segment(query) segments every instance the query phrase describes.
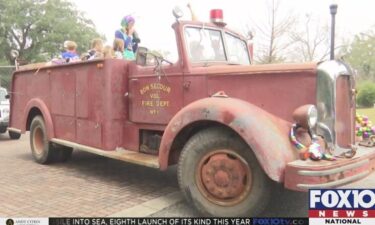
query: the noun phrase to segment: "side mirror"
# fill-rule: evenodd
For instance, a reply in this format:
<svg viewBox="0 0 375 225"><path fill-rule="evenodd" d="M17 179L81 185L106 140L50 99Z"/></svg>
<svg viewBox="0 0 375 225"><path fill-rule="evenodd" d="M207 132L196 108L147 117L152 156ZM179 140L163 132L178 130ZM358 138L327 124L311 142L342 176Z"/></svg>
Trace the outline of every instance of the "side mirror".
<svg viewBox="0 0 375 225"><path fill-rule="evenodd" d="M10 55L12 60L14 60L14 64L16 68L17 71L19 67L18 56L19 58L19 53L18 51L13 49L13 50L10 51Z"/></svg>
<svg viewBox="0 0 375 225"><path fill-rule="evenodd" d="M10 55L12 59L12 60L16 60L18 58L19 54L20 53L16 50L12 50L10 51Z"/></svg>
<svg viewBox="0 0 375 225"><path fill-rule="evenodd" d="M250 31L247 32L247 36L246 39L249 40L253 40L254 36L255 36L253 31L248 30Z"/></svg>
<svg viewBox="0 0 375 225"><path fill-rule="evenodd" d="M148 50L146 47L138 47L136 55L136 64L141 66L145 66L147 62L147 58Z"/></svg>
<svg viewBox="0 0 375 225"><path fill-rule="evenodd" d="M172 12L173 12L173 14L176 19L177 20L183 16L183 12L181 8L179 6L175 6Z"/></svg>
<svg viewBox="0 0 375 225"><path fill-rule="evenodd" d="M8 93L6 96L5 94L5 99L10 99L10 95Z"/></svg>

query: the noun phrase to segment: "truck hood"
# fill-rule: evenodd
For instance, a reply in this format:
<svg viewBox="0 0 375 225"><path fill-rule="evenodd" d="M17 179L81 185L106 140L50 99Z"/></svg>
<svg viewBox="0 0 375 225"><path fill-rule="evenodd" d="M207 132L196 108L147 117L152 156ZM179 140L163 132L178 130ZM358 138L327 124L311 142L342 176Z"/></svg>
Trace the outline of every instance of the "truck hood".
<svg viewBox="0 0 375 225"><path fill-rule="evenodd" d="M308 63L304 64L277 64L241 66L242 65L223 65L194 68L196 74L207 75L207 95L210 96L222 90L228 97L240 99L250 103L270 113L287 121L293 122L292 115L295 109L303 105L310 104L316 104L316 87L317 67L317 63Z"/></svg>

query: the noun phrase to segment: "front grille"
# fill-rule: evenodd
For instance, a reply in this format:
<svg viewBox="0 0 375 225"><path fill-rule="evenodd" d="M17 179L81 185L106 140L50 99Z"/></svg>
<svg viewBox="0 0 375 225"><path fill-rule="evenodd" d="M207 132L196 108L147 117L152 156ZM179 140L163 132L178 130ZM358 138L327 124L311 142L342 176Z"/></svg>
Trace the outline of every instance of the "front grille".
<svg viewBox="0 0 375 225"><path fill-rule="evenodd" d="M354 117L355 110L354 103L352 99L351 84L351 76L339 76L336 81L336 121L335 125L336 137L336 142L339 147L344 148L350 148L351 145L354 144L354 121L355 115Z"/></svg>
<svg viewBox="0 0 375 225"><path fill-rule="evenodd" d="M354 122L355 114L355 102L352 90L354 82L353 79L353 73L348 65L341 61L335 60L333 61L327 61L319 64L317 78L317 98L318 118L318 122L316 131L317 135L322 136L325 140L332 153L336 156L352 151L352 146L354 143L354 130L355 126Z"/></svg>

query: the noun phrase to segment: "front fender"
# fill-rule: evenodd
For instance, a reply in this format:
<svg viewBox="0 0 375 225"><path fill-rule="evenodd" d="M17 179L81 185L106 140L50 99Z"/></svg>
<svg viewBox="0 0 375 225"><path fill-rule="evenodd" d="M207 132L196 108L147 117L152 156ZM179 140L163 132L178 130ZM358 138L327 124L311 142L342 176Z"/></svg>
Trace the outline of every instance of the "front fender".
<svg viewBox="0 0 375 225"><path fill-rule="evenodd" d="M30 111L34 108L36 108L40 110L44 119L44 121L46 126L48 139L50 140L50 139L54 138L54 128L51 116L47 106L46 105L41 99L37 98L32 98L27 104L24 110L23 115L23 128L20 130L25 133L27 125L27 121Z"/></svg>
<svg viewBox="0 0 375 225"><path fill-rule="evenodd" d="M161 170L168 168L168 159L171 149L174 140L181 131L190 124L199 121L215 121L229 127L233 130L249 145L256 156L260 165L271 179L279 182L283 181L285 168L287 163L298 158L297 153L291 145L288 134L292 124L283 120L252 104L238 99L230 98L211 97L199 100L190 104L177 113L170 122L166 128L161 142L159 154L159 162Z"/></svg>

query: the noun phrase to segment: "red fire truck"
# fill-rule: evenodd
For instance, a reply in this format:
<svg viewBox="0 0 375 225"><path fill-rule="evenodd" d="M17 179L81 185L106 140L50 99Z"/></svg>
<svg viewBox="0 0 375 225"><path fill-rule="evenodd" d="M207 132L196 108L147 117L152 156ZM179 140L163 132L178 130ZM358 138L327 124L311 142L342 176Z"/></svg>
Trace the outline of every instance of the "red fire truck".
<svg viewBox="0 0 375 225"><path fill-rule="evenodd" d="M355 91L352 69L342 61L334 60L319 63L270 65L251 65L250 51L244 37L226 27L219 21L208 23L178 20L173 24L178 50L178 62L172 63L144 48L140 48L135 61L112 59L101 59L58 65L32 65L21 67L13 74L11 101L10 131L20 133L30 132L30 142L32 154L36 162L43 164L65 161L71 156L73 149L86 151L102 156L163 170L172 165L178 164L178 179L181 190L188 200L204 215L223 216L255 216L265 208L274 183L282 183L286 189L305 191L311 188L327 188L338 187L365 177L375 169L375 152L373 148L358 146L355 142ZM324 153L328 153L337 160L324 159ZM314 152L311 146L319 146L318 153Z"/></svg>

